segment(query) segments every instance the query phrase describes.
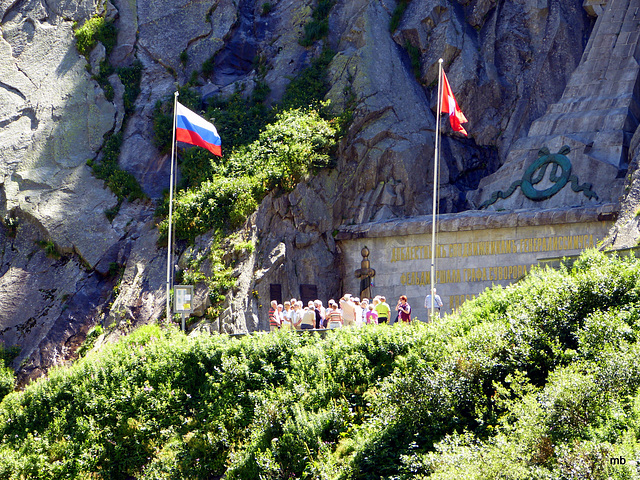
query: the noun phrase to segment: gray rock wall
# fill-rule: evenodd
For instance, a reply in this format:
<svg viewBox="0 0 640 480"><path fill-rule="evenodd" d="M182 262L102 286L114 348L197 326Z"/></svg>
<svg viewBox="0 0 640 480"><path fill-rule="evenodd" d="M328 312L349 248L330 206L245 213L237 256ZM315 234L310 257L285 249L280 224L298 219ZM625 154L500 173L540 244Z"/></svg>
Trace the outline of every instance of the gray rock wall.
<svg viewBox="0 0 640 480"><path fill-rule="evenodd" d="M24 346L15 366L22 363L24 379L38 375L53 364L68 360L92 324L133 326L163 317L167 250L158 246L153 216L154 202L168 186L168 157L159 153L153 143L152 114L156 101L167 98L210 58L214 58L214 74L200 78L202 96L230 93L241 83L250 89L256 76L254 58L261 57L267 61L266 81L271 88L270 101L278 101L289 79L302 69L325 45L337 52L328 70L332 87L328 95L337 112L344 106L348 89L356 94L354 122L339 147L337 166L301 183L292 193L280 196L269 195L247 224L243 237L257 240L258 248L237 266L238 288L228 295L223 316L211 329L233 332L264 328L270 284L281 284L284 296L299 296L300 284L316 284L321 299L339 295L343 288L338 249L333 237L338 226L427 214L431 212L432 170L435 115L434 64L442 55L450 82L469 121L469 139L443 129L440 211L455 212L467 209L466 192L476 189L481 178L499 168L515 139L525 135L532 121L559 98L584 49L593 23L578 1L453 1L413 0L395 32L388 31L395 1L338 0L330 13L328 37L307 49L297 43L315 3L309 1L279 0L265 16L262 1L142 1L116 0L106 5L118 28L118 42L109 58L114 67L129 66L136 59L143 65L141 88L134 111L125 121L121 85L115 76L110 78L117 95L109 103L75 48L71 25L89 18L99 5L91 1L0 1L0 130L0 210L5 219L0 229L0 342ZM103 212L117 200L90 172L86 159L99 159L104 134L122 128L124 136L119 165L135 175L150 199L131 205L125 202L113 223L107 220ZM421 68L416 77L406 45L417 48ZM206 308L207 291L198 286L199 312ZM42 246L52 242L60 257L48 257ZM89 69L95 71L102 53L98 46ZM122 279L109 273L111 266L123 266ZM208 246L206 235L196 243L203 252Z"/></svg>

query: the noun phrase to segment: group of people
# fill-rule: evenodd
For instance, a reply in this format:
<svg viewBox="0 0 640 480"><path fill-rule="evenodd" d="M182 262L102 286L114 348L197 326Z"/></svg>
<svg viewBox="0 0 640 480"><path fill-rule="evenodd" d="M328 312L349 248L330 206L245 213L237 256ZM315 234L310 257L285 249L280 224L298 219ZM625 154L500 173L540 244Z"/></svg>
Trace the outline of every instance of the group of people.
<svg viewBox="0 0 640 480"><path fill-rule="evenodd" d="M350 326L375 325L390 322L392 311L384 296L376 296L370 301L366 298L361 300L346 293L338 302L332 299L328 301L328 306L324 307L322 301L318 300L308 302L307 307L300 301L294 298L281 304L273 299L268 314L270 331L275 331L281 329L290 330L332 329ZM411 322L411 308L407 301L407 297L402 294L395 309L398 321Z"/></svg>

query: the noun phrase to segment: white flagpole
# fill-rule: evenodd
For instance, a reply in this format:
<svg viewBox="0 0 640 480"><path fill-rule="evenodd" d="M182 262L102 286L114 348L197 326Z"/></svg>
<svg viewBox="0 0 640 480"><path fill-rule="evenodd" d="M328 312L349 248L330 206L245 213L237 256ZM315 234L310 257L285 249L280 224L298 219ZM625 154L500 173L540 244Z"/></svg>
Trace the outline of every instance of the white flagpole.
<svg viewBox="0 0 640 480"><path fill-rule="evenodd" d="M432 223L431 261L430 280L430 306L429 321L433 321L435 297L434 293L435 265L436 231L438 186L439 154L440 126L442 90L442 67L443 59L439 59L438 64L438 86L437 101L436 124L436 130L434 156L433 202Z"/></svg>
<svg viewBox="0 0 640 480"><path fill-rule="evenodd" d="M170 293L173 276L173 247L172 224L173 202L174 173L175 157L177 104L179 92L177 90L174 94L173 127L171 160L170 175L170 187L169 210L169 220L167 246L168 251L167 256L167 271L166 294L167 303L166 304L166 313L167 321L171 321L171 306Z"/></svg>

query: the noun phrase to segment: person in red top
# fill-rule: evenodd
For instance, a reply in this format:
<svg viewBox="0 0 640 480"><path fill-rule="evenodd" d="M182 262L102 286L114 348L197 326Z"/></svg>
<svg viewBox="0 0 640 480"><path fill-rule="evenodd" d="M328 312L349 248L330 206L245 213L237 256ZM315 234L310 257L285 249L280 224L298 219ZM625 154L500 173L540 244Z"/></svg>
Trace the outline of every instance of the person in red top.
<svg viewBox="0 0 640 480"><path fill-rule="evenodd" d="M411 308L407 301L407 297L403 294L399 299L396 309L399 313L399 319L404 322L409 323L411 320Z"/></svg>
<svg viewBox="0 0 640 480"><path fill-rule="evenodd" d="M277 301L273 300L271 303L271 307L268 312L270 329L271 332L278 330L280 327L280 317L277 309L278 305Z"/></svg>

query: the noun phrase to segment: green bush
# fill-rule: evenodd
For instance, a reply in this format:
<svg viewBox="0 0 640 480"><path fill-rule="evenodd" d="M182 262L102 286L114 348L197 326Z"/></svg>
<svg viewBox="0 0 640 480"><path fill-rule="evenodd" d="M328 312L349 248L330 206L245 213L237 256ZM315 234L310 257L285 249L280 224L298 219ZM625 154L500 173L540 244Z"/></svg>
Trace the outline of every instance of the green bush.
<svg viewBox="0 0 640 480"><path fill-rule="evenodd" d="M9 394L0 404L0 478L208 478L220 476L231 479L277 478L324 479L469 479L634 478L630 463L640 449L640 354L637 292L640 286L640 261L588 252L570 269L538 270L517 285L489 290L438 324L385 325L304 335L283 332L237 338L218 336L186 337L177 330L146 326L98 352L90 352L71 367L52 371L48 377L32 384L22 392ZM613 465L611 458L627 458L626 465ZM534 352L538 346L546 348L544 355ZM221 279L229 270L221 264Z"/></svg>
<svg viewBox="0 0 640 480"><path fill-rule="evenodd" d="M0 366L0 399L4 398L7 395L13 391L15 386L15 375L13 369L5 366Z"/></svg>
<svg viewBox="0 0 640 480"><path fill-rule="evenodd" d="M335 143L336 129L328 122L322 119L316 110L289 110L278 115L275 122L267 126L260 134L258 140L247 147L234 152L227 164L227 175L236 176L242 173L253 176L261 180L267 190L279 188L290 191L313 167L320 168L329 166L331 159L330 153Z"/></svg>
<svg viewBox="0 0 640 480"><path fill-rule="evenodd" d="M198 188L179 192L175 198L176 203L173 216L173 222L177 239L192 240L196 237L212 229L230 229L238 227L257 207L256 198L262 197L263 191L259 182L250 177L231 178L216 176L211 181L207 181ZM168 227L168 221L164 220L160 225L161 236L165 237Z"/></svg>
<svg viewBox="0 0 640 480"><path fill-rule="evenodd" d="M239 147L246 145L256 140L260 132L274 117L274 111L268 108L262 103L264 97L263 90L254 88L253 95L247 98L243 95L243 90L238 90L226 100L216 99L211 102L207 111L207 116L213 119L219 134L223 142L223 148L225 152L232 152Z"/></svg>
<svg viewBox="0 0 640 480"><path fill-rule="evenodd" d="M197 180L210 178L195 188L178 192L175 199L173 222L175 226L176 238L193 241L195 237L213 229L227 230L239 227L257 207L267 191L280 188L289 192L300 179L314 168L321 168L330 165L330 153L335 143L335 128L315 111L291 110L278 115L276 122L267 126L256 141L247 147L235 151L223 165L212 166L207 160L207 156L196 151L187 155L185 182L197 184ZM168 229L168 220L163 220L160 225L161 235L165 236ZM219 171L218 175L212 176L214 170Z"/></svg>
<svg viewBox="0 0 640 480"><path fill-rule="evenodd" d="M0 400L13 391L15 386L15 374L13 370L10 366L11 362L20 354L20 348L17 346L6 348L0 344Z"/></svg>
<svg viewBox="0 0 640 480"><path fill-rule="evenodd" d="M85 340L75 353L80 357L84 356L94 347L97 340L103 333L103 329L101 325L96 325L88 331Z"/></svg>
<svg viewBox="0 0 640 480"><path fill-rule="evenodd" d="M101 15L97 15L84 22L82 26L74 25L74 33L76 40L76 45L78 52L86 57L90 54L99 41L104 45L107 55L111 53L117 41L117 32L113 20L107 20Z"/></svg>
<svg viewBox="0 0 640 480"><path fill-rule="evenodd" d="M134 104L140 92L140 84L143 66L139 60L135 60L131 66L117 68L116 71L125 89L123 99L125 110L125 114L130 115L135 109Z"/></svg>

